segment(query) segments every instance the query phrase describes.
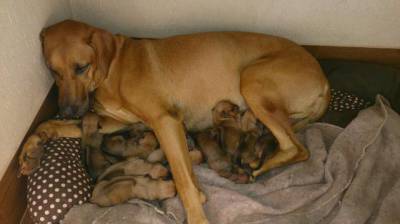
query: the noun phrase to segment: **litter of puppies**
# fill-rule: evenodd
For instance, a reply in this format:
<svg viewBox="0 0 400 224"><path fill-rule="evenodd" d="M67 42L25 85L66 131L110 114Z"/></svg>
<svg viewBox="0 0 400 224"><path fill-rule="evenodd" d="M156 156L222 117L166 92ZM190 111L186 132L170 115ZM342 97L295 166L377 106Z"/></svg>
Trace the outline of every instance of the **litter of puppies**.
<svg viewBox="0 0 400 224"><path fill-rule="evenodd" d="M136 123L131 125L124 130L111 134L102 134L99 130L102 124L97 114L89 112L81 119L81 130L76 130L75 126L67 127L67 132L74 136L81 136L85 159L85 164L89 174L96 183L90 201L101 206L110 206L121 203L133 198L148 200L161 200L175 196L176 190L166 157L158 142L154 133L142 123ZM244 184L254 180L250 173L260 167L262 163L273 154L277 144L276 140L256 118L250 110L240 111L238 106L228 101L224 100L217 103L212 110L213 126L208 129L188 134L189 157L193 165L197 165L205 161L209 167L219 175L239 184ZM24 173L28 175L36 170L40 161L35 154L42 154L44 150L32 150L31 156L33 159L30 167L25 167ZM77 121L73 121L74 126ZM34 146L42 143L38 142Z"/></svg>

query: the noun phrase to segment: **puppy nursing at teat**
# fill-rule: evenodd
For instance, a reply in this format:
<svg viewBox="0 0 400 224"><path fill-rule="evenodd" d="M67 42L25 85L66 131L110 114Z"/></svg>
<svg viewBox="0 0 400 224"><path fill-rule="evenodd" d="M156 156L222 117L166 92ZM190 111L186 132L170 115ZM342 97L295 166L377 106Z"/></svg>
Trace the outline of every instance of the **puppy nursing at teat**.
<svg viewBox="0 0 400 224"><path fill-rule="evenodd" d="M212 110L213 119L215 127L196 133L196 139L200 149L203 153L210 168L216 171L220 176L225 177L237 183L245 183L252 179L251 172L259 167L266 154L271 154L271 150L268 144L273 144L273 139L267 137L267 135L263 135L263 127L250 110L247 110L243 112L239 111L239 107L229 101L226 100L218 102Z"/></svg>
<svg viewBox="0 0 400 224"><path fill-rule="evenodd" d="M98 132L99 123L98 116L92 113L87 113L82 120L82 145L86 150L88 170L92 177L96 179L96 184L90 201L101 206L109 206L125 202L133 198L137 198L149 200L161 200L175 196L176 192L174 182L168 179L169 171L165 165L166 161L165 156L161 149L157 148L159 145L157 140L153 133L141 123L137 123L130 126L126 132L109 135L103 135ZM202 154L197 150L191 150L190 154L193 164L198 164L202 162Z"/></svg>

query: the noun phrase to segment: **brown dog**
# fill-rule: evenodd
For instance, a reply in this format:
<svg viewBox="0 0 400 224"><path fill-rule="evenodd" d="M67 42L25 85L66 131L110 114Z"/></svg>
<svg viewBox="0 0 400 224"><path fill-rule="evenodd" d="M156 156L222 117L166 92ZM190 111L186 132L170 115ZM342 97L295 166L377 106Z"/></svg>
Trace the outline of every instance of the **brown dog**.
<svg viewBox="0 0 400 224"><path fill-rule="evenodd" d="M244 109L247 105L255 115L272 133L280 144L275 155L264 163L253 175L257 176L273 168L305 160L309 157L307 151L295 137L292 125L298 128L320 117L327 107L329 99L329 86L317 61L302 48L294 43L282 38L260 34L235 32L205 33L178 36L159 40L141 39L134 39L121 35L114 35L106 31L79 22L68 20L49 27L42 32L43 50L46 63L51 70L59 88L59 106L65 116L69 117L83 115L89 104L89 93L93 93L94 109L100 115L113 118L124 124L130 124L141 121L153 129L170 164L177 190L186 210L189 224L208 223L202 207L205 197L199 190L191 165L186 143L184 125L190 131L204 129L212 125L211 110L216 103L222 100L228 100ZM23 167L25 155L40 145L33 145L26 144L21 157Z"/></svg>

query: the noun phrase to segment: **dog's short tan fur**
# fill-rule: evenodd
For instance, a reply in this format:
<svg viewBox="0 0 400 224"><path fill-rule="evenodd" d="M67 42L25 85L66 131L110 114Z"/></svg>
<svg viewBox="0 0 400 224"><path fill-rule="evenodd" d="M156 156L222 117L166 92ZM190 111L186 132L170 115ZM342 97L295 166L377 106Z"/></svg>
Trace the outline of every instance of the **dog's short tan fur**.
<svg viewBox="0 0 400 224"><path fill-rule="evenodd" d="M55 75L55 79L59 89L59 106L66 116L81 115L88 109L89 93L94 91L95 111L100 115L110 117L122 123L134 123L141 120L154 130L170 164L177 189L187 213L189 223L208 223L202 207L204 196L198 189L189 158L185 136L184 125L190 130L199 130L211 126L212 122L210 111L215 104L222 100L229 100L243 109L247 105L261 122L268 127L279 143L279 148L276 154L264 163L259 170L254 171L252 175L257 176L275 167L308 159L308 152L295 137L292 127L292 120L300 121L301 126L320 117L326 108L329 100L329 86L316 60L302 48L286 39L260 34L234 32L206 33L179 36L156 40L144 39L139 40L120 35L113 35L107 31L69 20L54 25L42 31L43 51L46 62Z"/></svg>

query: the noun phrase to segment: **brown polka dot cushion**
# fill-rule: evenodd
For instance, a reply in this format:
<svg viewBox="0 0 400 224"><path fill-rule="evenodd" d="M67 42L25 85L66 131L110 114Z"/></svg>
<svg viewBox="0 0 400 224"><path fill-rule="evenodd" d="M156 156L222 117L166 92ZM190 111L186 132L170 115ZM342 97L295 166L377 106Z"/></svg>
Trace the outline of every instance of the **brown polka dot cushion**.
<svg viewBox="0 0 400 224"><path fill-rule="evenodd" d="M331 97L328 109L330 111L337 111L341 112L346 111L358 111L367 108L367 107L372 105L372 103L356 95L342 90L332 89L331 90Z"/></svg>
<svg viewBox="0 0 400 224"><path fill-rule="evenodd" d="M72 206L85 203L90 198L91 190L91 181L82 163L80 147L80 139L72 138L62 138L48 142L44 147L45 153L42 159L40 168L33 174L28 177L28 191L27 195L28 199L28 210L32 220L36 223L58 223L64 216Z"/></svg>

